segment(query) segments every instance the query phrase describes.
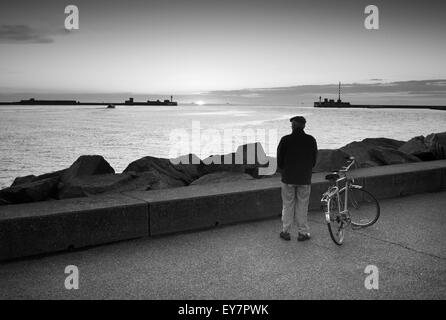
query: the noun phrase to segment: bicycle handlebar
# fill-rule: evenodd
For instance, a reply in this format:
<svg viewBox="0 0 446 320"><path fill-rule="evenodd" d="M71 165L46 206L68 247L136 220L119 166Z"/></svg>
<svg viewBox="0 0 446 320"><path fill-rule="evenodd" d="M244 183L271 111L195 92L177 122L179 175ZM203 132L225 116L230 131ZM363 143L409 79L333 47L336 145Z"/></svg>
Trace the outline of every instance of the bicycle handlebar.
<svg viewBox="0 0 446 320"><path fill-rule="evenodd" d="M350 159L350 164L349 162L348 166L344 166L343 168L339 170L339 172L343 172L344 173L348 171L353 165L354 163L355 165L355 158L353 157L348 157L349 161Z"/></svg>

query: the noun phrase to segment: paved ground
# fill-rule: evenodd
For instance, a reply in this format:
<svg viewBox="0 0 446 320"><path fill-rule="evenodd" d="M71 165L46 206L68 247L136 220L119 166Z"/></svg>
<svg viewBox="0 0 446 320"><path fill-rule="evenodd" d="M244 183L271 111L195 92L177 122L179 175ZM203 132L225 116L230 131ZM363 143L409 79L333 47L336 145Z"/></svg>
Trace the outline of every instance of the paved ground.
<svg viewBox="0 0 446 320"><path fill-rule="evenodd" d="M406 298L411 299L446 299L446 192L442 192L381 201L382 216L375 226L359 231L349 231L344 245L340 248L332 243L320 212L311 213L312 241L298 244L294 235L292 242L281 241L278 237L280 219L243 224L194 233L174 235L152 239L141 239L96 247L86 250L0 264L0 298L48 298L77 299L82 298L105 299L111 298L186 299L293 299L365 298L370 299ZM65 277L64 270L66 265L77 265L80 273L80 289L67 291L64 286ZM379 272L379 290L367 290L364 285L365 275L364 270L367 265L377 265Z"/></svg>

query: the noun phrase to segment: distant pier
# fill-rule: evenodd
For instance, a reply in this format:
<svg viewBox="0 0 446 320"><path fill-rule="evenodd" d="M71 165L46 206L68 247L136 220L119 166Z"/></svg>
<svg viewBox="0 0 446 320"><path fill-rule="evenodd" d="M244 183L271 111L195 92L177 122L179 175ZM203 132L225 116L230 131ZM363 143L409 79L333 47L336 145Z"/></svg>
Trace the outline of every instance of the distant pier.
<svg viewBox="0 0 446 320"><path fill-rule="evenodd" d="M435 106L413 105L366 105L361 104L337 105L321 105L320 106L318 102L315 102L314 105L315 108L359 108L380 109L424 109L441 110L446 111L446 106Z"/></svg>
<svg viewBox="0 0 446 320"><path fill-rule="evenodd" d="M415 105L386 105L364 104L350 104L350 102L346 102L341 100L341 82L339 82L338 98L336 101L333 99L326 99L322 100L322 97L319 97L319 101L314 102L314 107L317 108L359 108L380 109L421 109L446 110L446 106L437 106Z"/></svg>
<svg viewBox="0 0 446 320"><path fill-rule="evenodd" d="M178 106L178 102L173 101L173 96L171 96L169 101L168 99L162 101L158 100L148 100L144 102L138 102L131 98L123 102L82 102L74 100L41 100L33 98L14 102L0 102L0 105L59 105L63 106L72 105L110 105L145 106Z"/></svg>

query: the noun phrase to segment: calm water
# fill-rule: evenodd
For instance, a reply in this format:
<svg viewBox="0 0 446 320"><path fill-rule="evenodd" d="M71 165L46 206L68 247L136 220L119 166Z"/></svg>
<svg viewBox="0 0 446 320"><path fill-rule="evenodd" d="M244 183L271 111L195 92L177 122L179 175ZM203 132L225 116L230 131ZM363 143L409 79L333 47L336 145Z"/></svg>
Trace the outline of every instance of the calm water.
<svg viewBox="0 0 446 320"><path fill-rule="evenodd" d="M102 154L119 173L132 161L147 155L168 157L171 149L181 145L170 139L173 129L182 129L191 134L193 121L199 121L202 130L213 129L222 135L224 129L238 129L261 133L260 129L276 129L278 137L290 132L288 118L295 115L304 115L307 119L307 131L316 137L320 148L337 148L355 140L361 140L368 137L387 137L405 140L417 135L424 135L434 132L446 131L446 112L429 110L318 109L290 106L246 106L222 105L218 106L182 106L176 107L118 106L114 109L95 106L0 106L0 188L9 186L15 177L30 174L40 174L68 167L74 161L82 154ZM202 143L208 147L201 156L224 152L224 145L203 132ZM271 133L266 139L264 147L267 154L274 156L278 141ZM234 151L239 141L232 141L229 147ZM251 142L259 139L253 136L240 142ZM185 148L188 140L184 140L181 146Z"/></svg>

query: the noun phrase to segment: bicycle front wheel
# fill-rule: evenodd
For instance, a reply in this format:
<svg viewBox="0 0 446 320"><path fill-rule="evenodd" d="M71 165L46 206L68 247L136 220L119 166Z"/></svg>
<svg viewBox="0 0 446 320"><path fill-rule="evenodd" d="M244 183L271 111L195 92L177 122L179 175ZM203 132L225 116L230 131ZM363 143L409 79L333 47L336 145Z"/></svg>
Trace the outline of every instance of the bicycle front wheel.
<svg viewBox="0 0 446 320"><path fill-rule="evenodd" d="M336 195L328 200L327 207L327 213L329 220L327 224L330 236L334 243L340 246L344 243L344 238L346 223L340 213L342 209L342 202L340 202L341 208L339 208L338 203L338 199Z"/></svg>
<svg viewBox="0 0 446 320"><path fill-rule="evenodd" d="M378 202L374 196L369 192L363 188L355 188L353 187L348 190L348 205L347 207L350 214L351 223L353 227L363 228L368 227L374 224L378 219L380 215L380 207ZM345 201L345 190L343 190L340 194L342 201Z"/></svg>

